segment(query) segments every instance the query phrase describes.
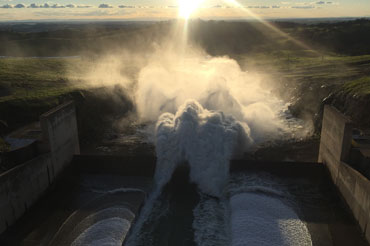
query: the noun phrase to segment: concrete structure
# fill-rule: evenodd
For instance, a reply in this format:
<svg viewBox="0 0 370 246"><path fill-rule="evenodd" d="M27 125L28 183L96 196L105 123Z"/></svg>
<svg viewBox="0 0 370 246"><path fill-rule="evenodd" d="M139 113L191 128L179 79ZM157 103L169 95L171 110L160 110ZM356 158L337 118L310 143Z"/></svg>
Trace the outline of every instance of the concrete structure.
<svg viewBox="0 0 370 246"><path fill-rule="evenodd" d="M51 156L49 153L40 156L32 160L14 168L0 175L0 232L4 231L10 226L14 224L28 209L48 188L51 184L49 173L49 169L52 165Z"/></svg>
<svg viewBox="0 0 370 246"><path fill-rule="evenodd" d="M325 161L325 163L329 169L332 176L333 180L336 180L338 172L337 166L339 162L348 160L349 155L351 146L352 134L352 125L351 120L347 118L343 115L336 109L328 105L325 105L322 126L321 137L318 162L322 162Z"/></svg>
<svg viewBox="0 0 370 246"><path fill-rule="evenodd" d="M36 202L54 182L57 176L71 161L74 155L79 153L79 148L75 109L73 102L68 102L42 115L40 119L42 127L43 134L45 138L44 144L38 146L46 146L45 150L41 150L45 153L33 159L13 168L0 175L0 233L4 231L10 226L26 212L30 206Z"/></svg>
<svg viewBox="0 0 370 246"><path fill-rule="evenodd" d="M153 162L146 171L146 177L138 178L127 177L122 180L122 176L130 176L141 175L145 169L145 165L128 167L117 177L111 177L101 169L94 173L94 167L97 168L96 163L100 164L106 162L108 170L111 162L131 163L131 159L104 158L93 156L80 156L75 107L73 102L67 102L42 115L39 120L42 132L42 141L37 142L38 152L42 154L5 172L0 175L0 234L13 225L37 202L28 215L39 215L30 220L36 229L20 240L22 244L31 245L69 245L77 239L80 234L97 224L113 218L119 218L128 222L127 226L117 233L123 241L131 225L144 201L155 166L155 161L143 157L139 163ZM50 212L46 228L36 226L41 215ZM66 209L62 212L58 211L54 217L51 211L60 204L65 204ZM104 189L96 191L95 183L104 183ZM66 167L71 164L76 164L71 166L70 171L65 172ZM19 242L12 241L4 244L18 244ZM59 204L51 204L51 200L55 200ZM89 170L88 173L80 174L85 170ZM47 193L43 200L39 198ZM109 173L115 173L111 169ZM52 187L52 192L48 192ZM84 190L83 195L80 190ZM45 203L48 205L39 205Z"/></svg>
<svg viewBox="0 0 370 246"><path fill-rule="evenodd" d="M352 135L352 126L351 121L334 108L327 105L324 110L319 156L319 161L326 165L330 173L333 182L336 186L345 200L359 224L363 233L364 233L368 242L370 242L370 181L357 171L347 164L351 147Z"/></svg>
<svg viewBox="0 0 370 246"><path fill-rule="evenodd" d="M13 226L0 236L0 245L17 245L40 246L46 245L66 246L77 240L81 235L100 223L112 219L122 219L128 222L125 228L115 228L123 241L124 240L139 212L146 198L152 187L152 178L147 175L148 171L144 171L144 176L131 176L135 174L139 174L142 166L133 167L139 162L133 158L118 158L112 157L107 159L111 164L105 167L104 159L100 156L86 156L76 155L68 168L58 178L51 191L44 196ZM102 172L96 172L93 167L90 171L88 163L95 160L95 162L101 161ZM124 172L126 165L132 166L131 171ZM123 172L115 173L120 167ZM112 235L110 231L106 236ZM84 246L92 243L85 243Z"/></svg>
<svg viewBox="0 0 370 246"><path fill-rule="evenodd" d="M112 218L120 218L128 222L127 228L117 228L119 231L119 236L123 242L136 216L139 212L139 208L140 208L145 199L145 192L135 191L128 192L124 191L108 193L98 196L86 205L82 207L70 215L65 221L56 233L52 240L50 241L49 245L62 246L67 246L72 245L81 234L87 231L95 225L105 220ZM86 246L92 242L85 241ZM97 235L101 237L105 235ZM106 234L108 233L104 232L102 233Z"/></svg>
<svg viewBox="0 0 370 246"><path fill-rule="evenodd" d="M40 123L43 134L44 140L50 146L51 156L53 164L50 170L50 176L54 179L72 160L74 154L78 154L80 153L75 107L73 102L68 102L59 106L44 114L40 118Z"/></svg>
<svg viewBox="0 0 370 246"><path fill-rule="evenodd" d="M0 175L0 233L15 224L0 236L0 245L69 245L99 222L112 218L119 218L128 221L128 225L119 236L123 240L152 187L152 178L155 171L156 157L151 155L129 156L109 156L79 155L77 128L73 103L67 103L41 116L40 120L43 132L45 152L35 158ZM269 175L284 180L284 187L290 188L289 192L293 195L312 238L313 245L366 245L365 239L361 235L356 223L343 207L337 194L333 192L331 178L348 204L361 227L362 231L370 242L370 185L368 180L344 162L348 159L351 143L351 122L332 107L326 106L325 111L319 160L328 167L330 177L324 165L316 163L280 162L263 162L243 160L235 160L230 163L230 173L244 173L260 175ZM174 204L175 213L170 219L166 219L164 228L169 228L160 237L165 242L177 242L186 238L192 238L193 209L199 200L195 185L188 183L189 170L185 164L176 170L170 183L164 189L171 193L170 204ZM21 217L38 200L37 204L26 215ZM51 192L39 199L53 185ZM187 222L178 224L179 218ZM61 175L70 163L70 167Z"/></svg>

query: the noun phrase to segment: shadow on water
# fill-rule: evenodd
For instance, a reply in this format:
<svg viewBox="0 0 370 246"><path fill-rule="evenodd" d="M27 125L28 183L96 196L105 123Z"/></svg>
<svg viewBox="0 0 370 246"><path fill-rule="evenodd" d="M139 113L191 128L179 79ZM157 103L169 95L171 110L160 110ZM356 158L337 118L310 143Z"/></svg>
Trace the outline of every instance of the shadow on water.
<svg viewBox="0 0 370 246"><path fill-rule="evenodd" d="M141 239L137 246L141 245L146 246L150 245L157 246L176 245L180 246L184 245L189 246L196 245L194 241L194 232L192 226L194 217L193 214L193 210L200 200L196 185L189 182L189 174L190 170L188 166L183 165L177 168L170 182L165 187L160 197L155 204L151 215L146 222L141 230Z"/></svg>

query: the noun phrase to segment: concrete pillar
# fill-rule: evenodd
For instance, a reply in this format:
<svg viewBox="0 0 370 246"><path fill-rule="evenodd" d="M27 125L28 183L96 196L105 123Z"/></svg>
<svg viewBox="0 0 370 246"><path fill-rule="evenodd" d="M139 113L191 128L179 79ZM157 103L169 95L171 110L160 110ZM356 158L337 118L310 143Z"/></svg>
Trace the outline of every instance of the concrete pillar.
<svg viewBox="0 0 370 246"><path fill-rule="evenodd" d="M346 117L333 107L327 104L324 109L323 121L322 125L320 145L318 162L321 162L327 165L327 166L330 171L334 183L336 183L337 176L341 161L347 161L349 154L351 145L352 137L352 129L353 127L350 119Z"/></svg>
<svg viewBox="0 0 370 246"><path fill-rule="evenodd" d="M52 159L52 166L49 168L51 181L52 182L55 178L71 161L74 155L80 153L79 144L77 125L75 106L73 102L71 101L59 106L44 114L40 118L40 124L42 129L44 140L49 143Z"/></svg>

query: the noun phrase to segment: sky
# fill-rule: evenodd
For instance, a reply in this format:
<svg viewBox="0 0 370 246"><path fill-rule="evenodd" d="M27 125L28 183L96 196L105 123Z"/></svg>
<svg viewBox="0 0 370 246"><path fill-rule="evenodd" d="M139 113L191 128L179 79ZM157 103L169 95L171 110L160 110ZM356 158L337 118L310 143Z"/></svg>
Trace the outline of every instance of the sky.
<svg viewBox="0 0 370 246"><path fill-rule="evenodd" d="M262 18L315 18L338 17L370 17L370 0L328 0L324 1L320 0L315 1L303 0L284 0L280 1L274 0L88 0L84 1L80 0L55 0L51 1L45 0L0 0L0 21L29 20L73 20L82 19L141 20L161 20L178 18L181 1L186 3L193 2L199 6L191 13L190 18L215 19L251 19L251 14ZM232 1L238 2L238 5L232 4Z"/></svg>

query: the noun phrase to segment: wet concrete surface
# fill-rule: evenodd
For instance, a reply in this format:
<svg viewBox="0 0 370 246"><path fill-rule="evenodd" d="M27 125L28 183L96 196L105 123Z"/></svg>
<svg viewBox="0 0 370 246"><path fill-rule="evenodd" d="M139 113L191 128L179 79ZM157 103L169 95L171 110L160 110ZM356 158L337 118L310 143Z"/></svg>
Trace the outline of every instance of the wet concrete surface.
<svg viewBox="0 0 370 246"><path fill-rule="evenodd" d="M106 165L102 161L104 157L95 158L95 163L91 160L95 157L88 157L84 162L82 156L78 156L80 165L75 164L74 168L66 171L49 194L45 196L22 218L10 229L0 237L0 245L61 245L53 242L65 240L67 246L75 236L65 237L60 235L72 235L75 226L80 218L92 213L98 207L119 204L124 200L131 200L138 207L143 198L138 192L150 193L153 178L149 175L155 163L155 159L143 156L137 160L132 157L106 157ZM343 246L352 245L357 246L368 245L350 212L332 183L324 166L320 164L308 163L268 162L248 161L232 161L231 166L231 175L253 175L263 178L277 180L278 186L288 194L287 202L296 207L300 219L306 224L311 236L313 244L322 246L331 245ZM154 223L146 225L150 231L153 245L194 245L193 210L199 201L199 195L196 185L188 183L188 169L184 167L177 170L170 183L165 188L161 198L164 202L161 206L169 212ZM141 169L147 175L139 176L129 176L133 174L138 174ZM146 170L139 165L135 167L138 162L148 164ZM94 209L86 209L97 200L99 205L93 205ZM71 215L77 212L80 215L71 220ZM128 164L123 163L124 158Z"/></svg>
<svg viewBox="0 0 370 246"><path fill-rule="evenodd" d="M27 246L58 245L68 245L73 239L71 235L80 218L80 220L105 207L121 205L125 206L135 213L138 211L150 189L152 179L149 177L126 177L121 175L109 174L100 174L83 173L79 172L77 168L69 168L46 195L32 207L28 211L17 223L0 236L0 245L23 245Z"/></svg>

